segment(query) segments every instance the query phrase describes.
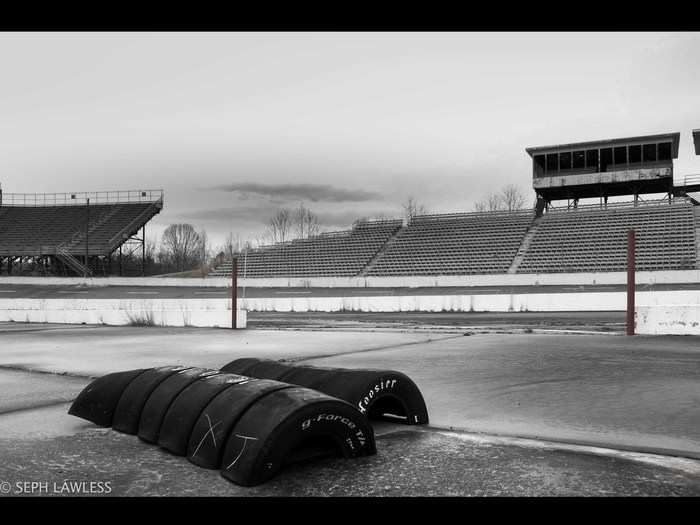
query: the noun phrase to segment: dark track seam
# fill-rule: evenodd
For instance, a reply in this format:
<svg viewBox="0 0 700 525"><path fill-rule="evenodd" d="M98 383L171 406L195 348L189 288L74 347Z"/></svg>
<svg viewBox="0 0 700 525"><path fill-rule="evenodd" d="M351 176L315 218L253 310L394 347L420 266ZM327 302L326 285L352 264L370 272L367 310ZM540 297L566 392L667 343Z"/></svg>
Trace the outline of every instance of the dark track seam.
<svg viewBox="0 0 700 525"><path fill-rule="evenodd" d="M388 345L364 349L332 354L318 355L307 357L291 358L278 360L279 362L288 363L299 363L316 359L319 359L357 354L382 350L386 350L421 344L428 344L437 341L441 341L464 337L461 333L460 335L455 335L437 338L429 338L426 340L392 345Z"/></svg>
<svg viewBox="0 0 700 525"><path fill-rule="evenodd" d="M493 433L470 430L462 427L455 427L431 425L425 425L420 428L414 427L416 431L431 432L443 432L447 431L456 433L480 435L485 437L510 438L538 441L546 443L596 448L603 448L623 452L628 452L663 456L666 457L676 457L684 459L700 460L700 452L684 451L673 449L669 449L658 447L639 447L617 444L573 439L569 440L556 439L543 436L520 434L515 434ZM514 443L512 446L523 446ZM586 454L585 450L578 453ZM587 453L595 455L595 453L589 452Z"/></svg>
<svg viewBox="0 0 700 525"><path fill-rule="evenodd" d="M35 369L26 368L18 366L6 365L0 365L0 370L4 370L20 372L51 375L85 379L89 379L93 380L102 376L94 376L69 372L64 372L50 371Z"/></svg>
<svg viewBox="0 0 700 525"><path fill-rule="evenodd" d="M72 399L66 400L58 400L47 402L40 404L18 408L12 408L8 410L4 410L0 411L0 416L26 411L44 408L66 404L71 403Z"/></svg>

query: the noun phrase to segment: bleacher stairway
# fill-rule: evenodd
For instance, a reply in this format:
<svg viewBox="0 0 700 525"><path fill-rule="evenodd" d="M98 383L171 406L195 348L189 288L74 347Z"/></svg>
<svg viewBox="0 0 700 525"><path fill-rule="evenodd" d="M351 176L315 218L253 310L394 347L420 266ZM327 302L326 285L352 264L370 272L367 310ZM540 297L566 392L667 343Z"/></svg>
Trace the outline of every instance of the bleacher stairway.
<svg viewBox="0 0 700 525"><path fill-rule="evenodd" d="M92 276L93 273L91 269L87 267L72 255L68 250L61 246L57 246L56 249L56 257L65 265L72 269L77 275Z"/></svg>
<svg viewBox="0 0 700 525"><path fill-rule="evenodd" d="M400 234L405 228L406 226L402 224L402 227L396 230L394 233L387 241L368 262L364 267L358 274L359 278L360 277L366 276L372 269L376 261L380 259L387 250L391 248L392 245Z"/></svg>
<svg viewBox="0 0 700 525"><path fill-rule="evenodd" d="M520 246L507 272L509 274L515 274L517 271L537 231L539 223L543 217L539 217L534 219L523 238Z"/></svg>

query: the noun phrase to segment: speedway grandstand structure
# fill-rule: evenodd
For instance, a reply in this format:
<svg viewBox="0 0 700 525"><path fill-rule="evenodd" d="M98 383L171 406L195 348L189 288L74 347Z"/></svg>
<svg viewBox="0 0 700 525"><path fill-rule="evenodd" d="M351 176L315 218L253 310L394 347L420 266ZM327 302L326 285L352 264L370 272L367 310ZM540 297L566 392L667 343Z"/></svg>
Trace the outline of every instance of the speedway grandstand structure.
<svg viewBox="0 0 700 525"><path fill-rule="evenodd" d="M537 199L534 209L494 212L419 215L407 220L359 220L347 231L330 232L253 249L238 254L238 275L245 278L310 277L364 277L563 273L626 271L627 231L634 228L637 240L637 270L650 271L700 269L700 203L696 192L700 191L700 175L674 179L673 161L678 155L680 132L529 148L525 149L532 159L532 180ZM209 277L229 277L232 271L231 260L219 264ZM700 130L693 130L695 151L700 149ZM629 201L611 202L609 197L631 196ZM596 199L595 204L581 204L580 199Z"/></svg>
<svg viewBox="0 0 700 525"><path fill-rule="evenodd" d="M626 270L627 230L636 230L638 271L700 270L700 175L675 177L673 160L678 156L680 132L577 143L527 148L532 161L532 185L537 198L534 208L510 211L418 215L409 219L357 220L350 229L261 247L238 254L238 276L246 279L329 277L388 277L620 272ZM124 253L144 256L145 225L163 208L163 190L136 190L84 193L18 194L0 192L0 274L23 275L30 267L32 275L95 276L122 275L120 262ZM209 273L209 277L230 277L233 265L229 259ZM700 130L692 131L696 152L700 151ZM632 197L624 202L609 202L609 197ZM596 203L582 203L581 199L595 199ZM138 273L143 275L143 262Z"/></svg>
<svg viewBox="0 0 700 525"><path fill-rule="evenodd" d="M145 190L51 193L3 193L0 188L0 273L20 275L29 271L35 275L96 276L122 273L122 258L125 252L129 255L136 254L141 256L140 273L144 274L145 238L145 225L163 208L163 190Z"/></svg>

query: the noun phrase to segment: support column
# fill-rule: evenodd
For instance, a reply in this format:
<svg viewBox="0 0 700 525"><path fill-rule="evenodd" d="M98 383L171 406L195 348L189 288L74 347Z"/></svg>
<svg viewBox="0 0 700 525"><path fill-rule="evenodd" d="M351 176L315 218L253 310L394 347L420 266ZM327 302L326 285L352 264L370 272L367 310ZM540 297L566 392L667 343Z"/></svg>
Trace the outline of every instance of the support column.
<svg viewBox="0 0 700 525"><path fill-rule="evenodd" d="M635 335L635 252L636 248L635 229L628 230L627 263L627 301L626 324L626 335L630 336Z"/></svg>
<svg viewBox="0 0 700 525"><path fill-rule="evenodd" d="M145 277L145 225L144 223L142 230L142 241L141 239L142 247L142 277Z"/></svg>
<svg viewBox="0 0 700 525"><path fill-rule="evenodd" d="M84 277L88 277L89 259L89 217L90 219L89 210L89 197L86 200L86 211L85 234L85 268Z"/></svg>
<svg viewBox="0 0 700 525"><path fill-rule="evenodd" d="M237 329L237 281L238 265L238 261L237 257L233 257L232 262L232 329Z"/></svg>

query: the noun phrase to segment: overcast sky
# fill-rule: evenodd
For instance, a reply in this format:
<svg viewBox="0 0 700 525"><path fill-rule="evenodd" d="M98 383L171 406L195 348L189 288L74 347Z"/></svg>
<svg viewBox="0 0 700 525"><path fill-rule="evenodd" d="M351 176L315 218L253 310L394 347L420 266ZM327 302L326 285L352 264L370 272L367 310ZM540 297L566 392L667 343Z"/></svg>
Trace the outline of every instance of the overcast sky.
<svg viewBox="0 0 700 525"><path fill-rule="evenodd" d="M207 230L216 244L231 230L245 236L261 232L268 217L279 207L296 207L301 201L320 216L326 230L348 228L356 217L381 215L400 216L400 203L413 194L433 212L473 211L473 203L491 190L513 182L531 196L531 165L524 147L667 132L682 132L676 174L700 173L700 158L693 155L691 129L700 127L700 35L683 33L545 33L300 33L14 34L0 34L0 181L5 192L57 192L164 188L165 207L148 228L151 239L172 222L187 222Z"/></svg>

